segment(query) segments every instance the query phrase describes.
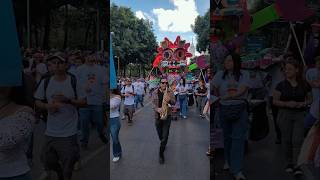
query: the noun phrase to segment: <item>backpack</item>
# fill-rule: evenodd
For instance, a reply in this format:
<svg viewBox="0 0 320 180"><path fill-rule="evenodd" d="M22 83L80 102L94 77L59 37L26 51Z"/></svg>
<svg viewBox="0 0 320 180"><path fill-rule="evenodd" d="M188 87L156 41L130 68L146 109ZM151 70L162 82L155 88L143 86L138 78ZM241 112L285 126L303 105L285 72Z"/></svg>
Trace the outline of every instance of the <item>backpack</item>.
<svg viewBox="0 0 320 180"><path fill-rule="evenodd" d="M133 90L133 93L135 93L134 86L132 84L131 86ZM124 86L123 88L125 91L126 87L126 86Z"/></svg>
<svg viewBox="0 0 320 180"><path fill-rule="evenodd" d="M52 77L52 75L51 74L47 74L43 76L39 82L36 89L40 86L41 82L44 81L44 95L45 99L44 100L40 100L44 103L48 103L48 100L46 99L47 89L49 84ZM47 122L48 113L47 110L39 109L35 106L35 108L36 118L39 119L44 120L42 121ZM76 76L68 72L67 71L67 75L70 76L71 80L71 85L75 95L75 98L77 98L77 89L76 91L77 81Z"/></svg>

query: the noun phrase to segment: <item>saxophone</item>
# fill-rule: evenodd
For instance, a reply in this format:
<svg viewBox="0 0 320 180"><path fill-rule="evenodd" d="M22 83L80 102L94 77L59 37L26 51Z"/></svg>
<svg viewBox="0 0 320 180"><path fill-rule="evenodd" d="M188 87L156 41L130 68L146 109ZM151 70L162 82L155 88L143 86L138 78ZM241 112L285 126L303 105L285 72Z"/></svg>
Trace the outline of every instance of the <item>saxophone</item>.
<svg viewBox="0 0 320 180"><path fill-rule="evenodd" d="M167 88L164 94L162 104L160 115L160 119L162 120L166 120L168 116L169 110L170 106L169 108L169 103L171 99L171 91Z"/></svg>

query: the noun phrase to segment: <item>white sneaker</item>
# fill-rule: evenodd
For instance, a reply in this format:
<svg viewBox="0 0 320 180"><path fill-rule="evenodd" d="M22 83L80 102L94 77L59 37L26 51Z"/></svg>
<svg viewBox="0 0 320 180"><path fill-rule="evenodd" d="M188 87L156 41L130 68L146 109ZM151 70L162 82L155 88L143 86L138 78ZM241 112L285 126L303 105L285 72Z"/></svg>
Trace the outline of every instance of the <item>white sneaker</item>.
<svg viewBox="0 0 320 180"><path fill-rule="evenodd" d="M228 163L225 163L223 167L224 172L225 171L227 171L231 168L230 167Z"/></svg>
<svg viewBox="0 0 320 180"><path fill-rule="evenodd" d="M114 157L112 161L115 163L119 161L120 159L120 157Z"/></svg>
<svg viewBox="0 0 320 180"><path fill-rule="evenodd" d="M77 171L81 169L81 161L80 160L76 162L74 166L74 171Z"/></svg>
<svg viewBox="0 0 320 180"><path fill-rule="evenodd" d="M187 119L187 116L183 116L184 119Z"/></svg>
<svg viewBox="0 0 320 180"><path fill-rule="evenodd" d="M240 172L235 176L234 175L235 180L244 180L247 178L242 174L244 173Z"/></svg>

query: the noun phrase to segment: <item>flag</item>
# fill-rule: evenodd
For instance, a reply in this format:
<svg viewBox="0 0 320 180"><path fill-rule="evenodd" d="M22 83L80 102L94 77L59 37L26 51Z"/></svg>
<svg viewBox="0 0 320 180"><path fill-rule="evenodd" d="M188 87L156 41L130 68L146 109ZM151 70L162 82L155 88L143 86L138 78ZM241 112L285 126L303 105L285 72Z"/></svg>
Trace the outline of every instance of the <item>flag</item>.
<svg viewBox="0 0 320 180"><path fill-rule="evenodd" d="M195 63L190 65L188 66L190 67L188 67L190 71L191 71L197 68L197 64Z"/></svg>
<svg viewBox="0 0 320 180"><path fill-rule="evenodd" d="M208 65L206 62L206 59L204 55L202 55L198 57L196 61L197 67L200 69L204 69L209 66Z"/></svg>
<svg viewBox="0 0 320 180"><path fill-rule="evenodd" d="M286 20L289 21L299 21L304 20L313 15L314 15L314 12L306 6L306 1L304 0L277 0L276 3L276 9L278 14Z"/></svg>
<svg viewBox="0 0 320 180"><path fill-rule="evenodd" d="M259 11L253 15L253 21L251 25L250 31L253 31L274 21L280 18L275 7L275 5L271 5Z"/></svg>
<svg viewBox="0 0 320 180"><path fill-rule="evenodd" d="M116 73L115 68L113 55L112 44L112 38L110 34L110 67L109 65L110 69L110 89L115 89L117 88Z"/></svg>
<svg viewBox="0 0 320 180"><path fill-rule="evenodd" d="M16 25L13 8L11 0L0 0L0 20L1 24L0 33L0 73L1 71L0 78L0 86L20 86L22 83L22 61L19 43L17 34Z"/></svg>

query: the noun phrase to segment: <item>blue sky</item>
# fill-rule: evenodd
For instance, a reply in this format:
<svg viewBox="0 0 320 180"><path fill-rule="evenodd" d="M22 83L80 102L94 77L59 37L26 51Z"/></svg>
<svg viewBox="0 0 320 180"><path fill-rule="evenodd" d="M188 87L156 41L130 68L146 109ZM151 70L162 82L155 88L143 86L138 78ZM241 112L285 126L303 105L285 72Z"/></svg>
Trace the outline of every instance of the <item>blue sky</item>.
<svg viewBox="0 0 320 180"><path fill-rule="evenodd" d="M197 15L203 15L207 12L210 7L210 0L111 0L111 3L115 3L116 5L130 7L135 14L139 18L148 19L153 22L153 29L159 43L161 41L167 36L173 42L178 34L189 43L193 39L194 44L196 44L196 35L192 32L191 25L194 24L194 21Z"/></svg>

